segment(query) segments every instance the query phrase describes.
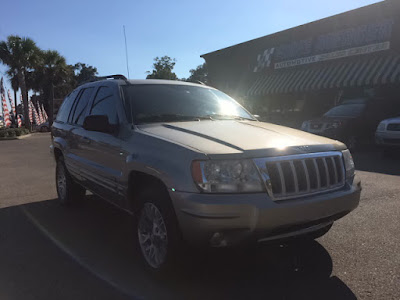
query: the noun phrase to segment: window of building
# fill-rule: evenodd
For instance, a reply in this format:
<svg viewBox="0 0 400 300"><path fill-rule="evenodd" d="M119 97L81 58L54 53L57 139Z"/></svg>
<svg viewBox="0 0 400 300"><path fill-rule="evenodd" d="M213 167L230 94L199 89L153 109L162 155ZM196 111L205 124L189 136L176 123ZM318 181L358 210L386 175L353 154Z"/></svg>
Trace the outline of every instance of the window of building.
<svg viewBox="0 0 400 300"><path fill-rule="evenodd" d="M118 117L115 98L114 97L111 88L107 87L100 87L98 90L93 103L90 114L93 115L107 115L109 123L114 125L118 124Z"/></svg>

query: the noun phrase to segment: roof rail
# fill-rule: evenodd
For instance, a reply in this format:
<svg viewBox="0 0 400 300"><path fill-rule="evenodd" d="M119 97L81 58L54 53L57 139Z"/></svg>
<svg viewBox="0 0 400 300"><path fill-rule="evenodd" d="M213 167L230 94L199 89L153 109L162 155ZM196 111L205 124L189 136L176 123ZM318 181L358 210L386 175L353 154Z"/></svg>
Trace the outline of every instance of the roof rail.
<svg viewBox="0 0 400 300"><path fill-rule="evenodd" d="M94 76L90 79L80 84L81 85L92 82L101 81L99 80L115 79L113 80L121 79L125 81L127 83L129 83L128 79L123 75L119 74L114 74L116 75L99 76Z"/></svg>

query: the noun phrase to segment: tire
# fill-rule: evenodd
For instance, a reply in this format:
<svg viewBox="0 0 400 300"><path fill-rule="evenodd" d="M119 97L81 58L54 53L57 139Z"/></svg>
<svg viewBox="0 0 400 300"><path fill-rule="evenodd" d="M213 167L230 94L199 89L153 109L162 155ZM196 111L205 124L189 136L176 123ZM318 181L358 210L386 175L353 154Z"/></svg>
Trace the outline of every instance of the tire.
<svg viewBox="0 0 400 300"><path fill-rule="evenodd" d="M75 182L74 182L69 173L65 165L63 157L59 157L57 161L56 170L56 185L59 203L66 206L71 205L83 199L85 195L86 189L81 186Z"/></svg>
<svg viewBox="0 0 400 300"><path fill-rule="evenodd" d="M165 191L150 190L146 190L138 195L140 203L138 208L136 221L137 223L136 233L138 249L141 255L143 262L148 270L153 273L160 274L177 267L179 261L178 257L183 253L184 245L180 232L176 216L168 195Z"/></svg>

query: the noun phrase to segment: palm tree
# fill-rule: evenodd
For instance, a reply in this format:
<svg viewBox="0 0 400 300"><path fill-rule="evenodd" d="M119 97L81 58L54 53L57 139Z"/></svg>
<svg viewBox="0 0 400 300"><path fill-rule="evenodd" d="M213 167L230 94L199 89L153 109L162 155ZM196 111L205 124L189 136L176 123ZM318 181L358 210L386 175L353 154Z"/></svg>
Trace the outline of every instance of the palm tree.
<svg viewBox="0 0 400 300"><path fill-rule="evenodd" d="M37 62L38 57L39 49L33 40L29 38L12 35L8 36L6 41L0 41L0 61L4 64L8 66L9 70L13 72L17 75L19 87L21 88L23 98L24 110L24 115L25 123L30 129L30 123L28 113L28 92L25 79L26 73L33 69Z"/></svg>
<svg viewBox="0 0 400 300"><path fill-rule="evenodd" d="M54 86L58 89L66 89L68 92L72 86L70 82L73 78L73 70L71 66L67 65L65 58L59 54L59 52L52 50L40 51L40 63L37 67L34 73L35 82L33 84L32 88L39 91L42 96L42 101L44 102L48 112L49 120L49 124L52 124L53 120L53 108Z"/></svg>
<svg viewBox="0 0 400 300"><path fill-rule="evenodd" d="M14 104L17 111L17 92L19 89L18 77L16 73L12 70L8 70L7 73L8 77L10 78L11 86L13 90L14 94Z"/></svg>

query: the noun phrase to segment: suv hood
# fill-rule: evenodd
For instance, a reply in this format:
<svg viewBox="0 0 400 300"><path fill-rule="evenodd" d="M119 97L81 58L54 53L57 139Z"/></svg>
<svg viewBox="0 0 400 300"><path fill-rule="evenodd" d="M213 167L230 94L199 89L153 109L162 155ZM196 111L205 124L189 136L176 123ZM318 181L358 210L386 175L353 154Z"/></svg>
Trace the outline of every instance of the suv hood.
<svg viewBox="0 0 400 300"><path fill-rule="evenodd" d="M257 156L260 150L265 150L269 149L278 150L282 153L289 153L288 149L298 149L294 152L298 153L336 150L346 148L343 144L339 142L290 128L272 124L254 121L237 121L225 120L209 121L204 121L163 123L139 125L138 129L153 136L191 148L206 154L231 154L249 152Z"/></svg>

